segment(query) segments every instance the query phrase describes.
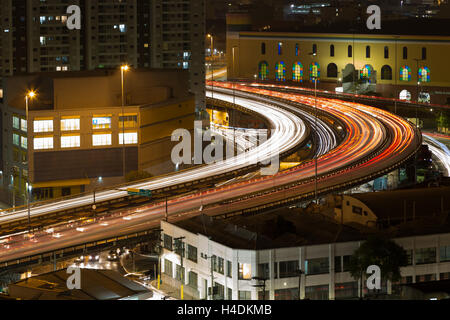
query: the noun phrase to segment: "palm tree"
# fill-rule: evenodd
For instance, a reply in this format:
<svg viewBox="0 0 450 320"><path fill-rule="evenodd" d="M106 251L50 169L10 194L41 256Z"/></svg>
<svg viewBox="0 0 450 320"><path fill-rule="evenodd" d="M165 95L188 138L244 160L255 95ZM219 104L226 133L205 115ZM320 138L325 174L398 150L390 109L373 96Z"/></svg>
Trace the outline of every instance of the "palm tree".
<svg viewBox="0 0 450 320"><path fill-rule="evenodd" d="M382 280L389 280L393 282L399 281L401 278L400 267L407 265L408 261L407 253L403 248L393 241L387 238L380 236L369 236L367 240L354 252L350 260L349 271L352 277L356 280L361 279L360 292L360 296L362 299L363 277L367 269L371 265L376 265L380 267Z"/></svg>

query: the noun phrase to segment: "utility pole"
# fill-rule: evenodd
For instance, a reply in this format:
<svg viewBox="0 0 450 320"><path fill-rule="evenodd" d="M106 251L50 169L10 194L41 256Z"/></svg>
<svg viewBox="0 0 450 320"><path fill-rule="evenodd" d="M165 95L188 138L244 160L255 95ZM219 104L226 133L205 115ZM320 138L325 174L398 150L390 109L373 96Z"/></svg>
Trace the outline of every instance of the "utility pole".
<svg viewBox="0 0 450 320"><path fill-rule="evenodd" d="M296 275L298 275L298 300L301 300L301 277L303 273L303 272L300 268L296 270Z"/></svg>
<svg viewBox="0 0 450 320"><path fill-rule="evenodd" d="M181 283L180 290L180 294L181 300L184 300L184 271L183 267L184 247L184 243L183 239L185 239L184 235L183 237L179 237L174 239L174 244L175 250L180 256L181 265L180 276Z"/></svg>

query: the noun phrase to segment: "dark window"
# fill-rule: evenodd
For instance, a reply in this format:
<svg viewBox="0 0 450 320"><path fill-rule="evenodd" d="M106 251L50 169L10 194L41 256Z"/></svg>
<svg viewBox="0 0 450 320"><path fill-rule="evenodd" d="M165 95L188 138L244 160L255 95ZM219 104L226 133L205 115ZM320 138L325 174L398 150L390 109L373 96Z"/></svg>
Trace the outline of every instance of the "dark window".
<svg viewBox="0 0 450 320"><path fill-rule="evenodd" d="M384 80L392 80L392 68L388 65L384 65L381 70L381 79Z"/></svg>
<svg viewBox="0 0 450 320"><path fill-rule="evenodd" d="M366 58L370 58L371 53L370 50L370 46L366 46Z"/></svg>
<svg viewBox="0 0 450 320"><path fill-rule="evenodd" d="M297 43L295 46L295 56L298 56L299 54L299 46Z"/></svg>
<svg viewBox="0 0 450 320"><path fill-rule="evenodd" d="M269 269L269 264L267 263L263 263L265 264L259 264L258 267L258 277L268 279L270 278Z"/></svg>
<svg viewBox="0 0 450 320"><path fill-rule="evenodd" d="M231 279L232 275L232 263L231 261L227 261L227 277L230 277Z"/></svg>
<svg viewBox="0 0 450 320"><path fill-rule="evenodd" d="M317 286L306 286L305 289L305 298L313 300L328 300L329 298L329 286L327 285L319 285Z"/></svg>
<svg viewBox="0 0 450 320"><path fill-rule="evenodd" d="M279 42L278 45L278 55L282 55L282 46L283 46L282 42Z"/></svg>
<svg viewBox="0 0 450 320"><path fill-rule="evenodd" d="M315 44L313 44L312 49L313 53L316 53L317 55L317 45Z"/></svg>
<svg viewBox="0 0 450 320"><path fill-rule="evenodd" d="M63 188L62 189L62 196L64 196L62 197L67 196L71 194L71 190L70 187L65 187Z"/></svg>
<svg viewBox="0 0 450 320"><path fill-rule="evenodd" d="M403 47L403 59L407 59L408 57L408 52L407 47Z"/></svg>
<svg viewBox="0 0 450 320"><path fill-rule="evenodd" d="M436 248L432 247L433 248L422 248L416 249L415 254L416 265L417 264L422 264L435 263L436 261Z"/></svg>
<svg viewBox="0 0 450 320"><path fill-rule="evenodd" d="M266 54L266 44L263 42L261 45L261 54L264 55Z"/></svg>
<svg viewBox="0 0 450 320"><path fill-rule="evenodd" d="M197 258L198 256L197 252L197 248L188 244L187 249L188 253L187 254L187 258L192 261L195 262L197 262Z"/></svg>
<svg viewBox="0 0 450 320"><path fill-rule="evenodd" d="M389 49L386 45L384 48L384 58L387 59L389 58Z"/></svg>
<svg viewBox="0 0 450 320"><path fill-rule="evenodd" d="M351 45L349 45L348 48L348 57L352 57L353 50Z"/></svg>
<svg viewBox="0 0 450 320"><path fill-rule="evenodd" d="M335 55L335 49L334 45L330 45L330 57L334 57Z"/></svg>
<svg viewBox="0 0 450 320"><path fill-rule="evenodd" d="M172 262L170 260L164 259L164 274L168 275L168 276L172 277L173 272L172 267Z"/></svg>
<svg viewBox="0 0 450 320"><path fill-rule="evenodd" d="M196 289L198 288L198 276L196 272L190 271L188 274L188 285L193 288Z"/></svg>
<svg viewBox="0 0 450 320"><path fill-rule="evenodd" d="M336 64L332 63L330 63L327 68L327 77L334 78L336 78L338 73L337 66Z"/></svg>
<svg viewBox="0 0 450 320"><path fill-rule="evenodd" d="M352 212L359 215L362 215L362 208L357 206L352 206Z"/></svg>
<svg viewBox="0 0 450 320"><path fill-rule="evenodd" d="M296 272L298 269L299 263L296 259L295 261L288 261L280 262L279 264L280 272L279 277L282 278L295 277L296 275L297 277Z"/></svg>
<svg viewBox="0 0 450 320"><path fill-rule="evenodd" d="M164 234L164 248L168 250L172 250L172 237L166 234Z"/></svg>
<svg viewBox="0 0 450 320"><path fill-rule="evenodd" d="M305 273L308 275L329 273L329 261L327 257L325 258L321 258L309 259L305 261ZM281 265L280 268L281 270Z"/></svg>
<svg viewBox="0 0 450 320"><path fill-rule="evenodd" d="M335 262L335 272L342 272L341 256L337 256L334 258Z"/></svg>
<svg viewBox="0 0 450 320"><path fill-rule="evenodd" d="M423 47L422 50L422 60L426 60L427 58L427 51L425 47Z"/></svg>

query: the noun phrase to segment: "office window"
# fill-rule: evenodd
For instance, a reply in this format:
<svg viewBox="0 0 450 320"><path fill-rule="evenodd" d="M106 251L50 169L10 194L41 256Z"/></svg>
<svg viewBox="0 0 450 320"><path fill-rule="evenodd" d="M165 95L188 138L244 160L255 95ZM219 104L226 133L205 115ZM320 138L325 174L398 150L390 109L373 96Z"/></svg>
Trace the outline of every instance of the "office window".
<svg viewBox="0 0 450 320"><path fill-rule="evenodd" d="M243 263L239 263L239 269L238 267L239 273L239 280L248 280L252 278L251 269L251 264Z"/></svg>
<svg viewBox="0 0 450 320"><path fill-rule="evenodd" d="M329 262L327 257L323 258L321 258L309 259L305 261L305 274L309 275L320 274L324 274L329 272Z"/></svg>
<svg viewBox="0 0 450 320"><path fill-rule="evenodd" d="M25 132L27 132L27 120L23 119L20 119L21 123L21 130Z"/></svg>
<svg viewBox="0 0 450 320"><path fill-rule="evenodd" d="M92 121L93 127L93 129L110 129L111 127L111 117L94 117Z"/></svg>
<svg viewBox="0 0 450 320"><path fill-rule="evenodd" d="M119 116L119 128L121 128L121 130L124 126L125 124L125 128L136 128L137 126L137 115L126 115L124 116Z"/></svg>
<svg viewBox="0 0 450 320"><path fill-rule="evenodd" d="M232 278L232 263L231 261L227 261L227 277Z"/></svg>
<svg viewBox="0 0 450 320"><path fill-rule="evenodd" d="M193 272L194 271L189 271L188 276L188 285L193 288L196 289L198 288L198 277L197 273Z"/></svg>
<svg viewBox="0 0 450 320"><path fill-rule="evenodd" d="M450 245L448 246L441 246L440 249L440 261L443 262L450 261Z"/></svg>
<svg viewBox="0 0 450 320"><path fill-rule="evenodd" d="M416 265L417 264L422 264L435 263L436 261L436 249L437 248L434 247L430 248L422 248L416 249L415 254Z"/></svg>
<svg viewBox="0 0 450 320"><path fill-rule="evenodd" d="M17 146L20 146L20 137L19 135L14 133L13 136L13 144Z"/></svg>
<svg viewBox="0 0 450 320"><path fill-rule="evenodd" d="M274 290L274 299L277 300L298 300L299 290L298 288L289 288L285 289L282 289ZM266 299L268 299L268 295L266 295Z"/></svg>
<svg viewBox="0 0 450 320"><path fill-rule="evenodd" d="M93 146L103 146L110 145L112 144L111 135L112 134L93 134Z"/></svg>
<svg viewBox="0 0 450 320"><path fill-rule="evenodd" d="M78 118L70 118L65 119L62 119L61 122L61 131L76 131L80 130L80 119Z"/></svg>
<svg viewBox="0 0 450 320"><path fill-rule="evenodd" d="M53 120L36 120L33 122L34 128L34 132L36 133L49 132L53 132Z"/></svg>
<svg viewBox="0 0 450 320"><path fill-rule="evenodd" d="M336 283L335 286L335 299L345 299L354 298L358 297L358 282L354 281L352 282L340 283Z"/></svg>
<svg viewBox="0 0 450 320"><path fill-rule="evenodd" d="M224 273L224 259L220 257L218 257L217 262L217 272L223 275Z"/></svg>
<svg viewBox="0 0 450 320"><path fill-rule="evenodd" d="M164 274L169 275L167 276L173 277L173 269L172 269L173 267L172 262L170 260L164 259Z"/></svg>
<svg viewBox="0 0 450 320"><path fill-rule="evenodd" d="M251 291L245 291L239 290L238 297L239 300L251 300Z"/></svg>
<svg viewBox="0 0 450 320"><path fill-rule="evenodd" d="M232 300L232 289L231 288L227 288L227 298L228 300Z"/></svg>
<svg viewBox="0 0 450 320"><path fill-rule="evenodd" d="M15 116L13 116L13 128L19 130L20 128L20 118Z"/></svg>
<svg viewBox="0 0 450 320"><path fill-rule="evenodd" d="M343 257L343 272L347 272L351 269L350 268L351 255L346 255L344 256Z"/></svg>
<svg viewBox="0 0 450 320"><path fill-rule="evenodd" d="M54 142L53 137L41 137L37 138L34 138L34 149L37 150L53 149L54 145Z"/></svg>
<svg viewBox="0 0 450 320"><path fill-rule="evenodd" d="M138 133L136 132L126 132L125 135L125 144L137 144L138 142ZM119 133L119 144L123 144L123 133Z"/></svg>
<svg viewBox="0 0 450 320"><path fill-rule="evenodd" d="M61 139L61 148L75 148L80 147L80 137L79 135L76 135L72 136L62 136Z"/></svg>
<svg viewBox="0 0 450 320"><path fill-rule="evenodd" d="M297 275L296 273L299 268L299 264L298 260L293 260L295 261L287 261L279 262L279 277L281 278L296 277Z"/></svg>
<svg viewBox="0 0 450 320"><path fill-rule="evenodd" d="M263 263L265 264L259 264L258 267L258 277L268 279L270 278L269 265L268 263Z"/></svg>
<svg viewBox="0 0 450 320"><path fill-rule="evenodd" d="M197 248L193 246L188 244L187 247L187 259L188 259L194 262L197 262L198 255L197 250Z"/></svg>
<svg viewBox="0 0 450 320"><path fill-rule="evenodd" d="M28 147L27 142L27 137L25 137L21 136L21 147L25 149L29 148Z"/></svg>
<svg viewBox="0 0 450 320"><path fill-rule="evenodd" d="M338 273L338 272L342 272L342 257L340 256L335 256L334 261L335 272Z"/></svg>
<svg viewBox="0 0 450 320"><path fill-rule="evenodd" d="M329 298L329 286L327 285L319 285L317 286L306 286L305 289L305 298L313 300L328 300Z"/></svg>
<svg viewBox="0 0 450 320"><path fill-rule="evenodd" d="M173 242L172 237L166 234L164 234L163 241L163 247L168 250L171 250L172 251Z"/></svg>

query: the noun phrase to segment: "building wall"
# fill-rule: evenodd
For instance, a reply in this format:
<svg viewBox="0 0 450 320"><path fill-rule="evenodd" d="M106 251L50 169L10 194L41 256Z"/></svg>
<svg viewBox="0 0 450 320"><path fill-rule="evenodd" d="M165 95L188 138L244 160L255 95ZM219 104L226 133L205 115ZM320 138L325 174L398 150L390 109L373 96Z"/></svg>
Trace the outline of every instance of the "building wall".
<svg viewBox="0 0 450 320"><path fill-rule="evenodd" d="M401 36L379 35L327 34L293 33L285 33L229 32L227 39L228 65L228 77L233 78L241 78L254 79L255 74L259 76L259 63L264 61L268 63L268 80L275 80L275 65L281 61L285 63L287 81L292 81L294 63L299 62L303 65L303 82L311 80L309 70L311 63L316 62L320 67L320 81L331 82L337 86L341 86L339 79L343 77L343 69L351 63L357 70L361 70L365 65L371 65L376 73L376 82L378 86L393 85L397 84L398 88L388 88L397 96L401 90L406 89L412 93L414 98L417 90L418 74L418 68L426 67L430 68L430 82L420 82L421 90L432 93L432 103L445 103L450 94L448 76L450 72L450 65L446 62L446 58L450 53L450 37L438 36ZM400 68L406 65L411 69L410 81L400 81ZM386 65L390 66L392 70L392 80L381 80L382 73L381 68ZM327 66L332 63L336 64L338 73L336 77L327 76ZM422 48L426 48L426 59L417 65L416 59L422 59ZM407 59L403 58L403 47L407 47ZM317 55L312 57L314 43L317 47ZM348 46L352 46L352 57L348 57ZM390 51L387 59L384 55L385 46ZM370 45L370 58L366 57L366 49ZM263 42L267 48L264 55L261 47ZM331 56L330 45L334 45L334 56ZM282 53L278 55L278 46L281 42ZM296 44L299 49L296 56ZM379 90L386 91L385 87ZM438 93L442 91L448 94Z"/></svg>
<svg viewBox="0 0 450 320"><path fill-rule="evenodd" d="M232 299L237 300L239 296L239 291L249 291L252 300L258 299L259 288L252 287L256 281L238 280L238 264L250 264L251 273L248 277L262 276L258 271L258 265L268 263L269 267L269 278L266 282L266 290L270 299L298 299L299 279L297 275L281 277L281 263L288 261L296 262L304 272L301 276L300 283L300 290L301 298L320 299L335 299L350 298L359 295L359 282L352 278L349 272L345 270L348 259L359 246L360 242L348 242L264 250L249 250L233 249L211 240L200 234L196 235L167 222L161 221L161 228L163 233L175 238L184 236L184 243L197 247L198 256L197 263L184 258L183 263L186 272L195 271L198 275L198 288L201 300L205 298L204 291L206 285L211 287L211 276L215 277L213 281L225 286L225 298L228 299L227 292L228 288L232 290ZM450 256L444 261L440 261L441 247L450 250L450 234L441 234L393 239L411 255L411 265L401 268L402 283L410 282L414 283L424 281L430 278L437 280L450 277ZM224 258L226 268L226 260L232 261L232 277L227 277L227 269L223 274L216 272L211 273L210 258L203 259L205 255L209 256L214 255ZM165 248L162 257L163 273L165 259L172 261L173 276L177 265L181 265L180 256ZM417 250L435 248L434 261L420 262L421 253ZM318 271L311 266L318 260L328 258L328 265ZM392 283L384 284L382 290L388 293L392 292ZM275 270L278 270L278 277L275 276Z"/></svg>

